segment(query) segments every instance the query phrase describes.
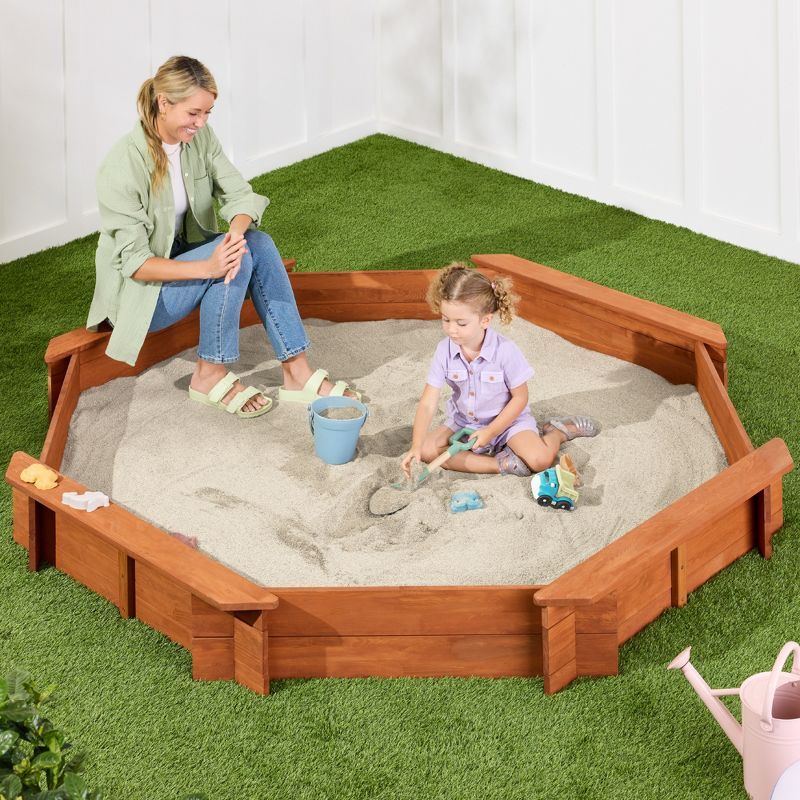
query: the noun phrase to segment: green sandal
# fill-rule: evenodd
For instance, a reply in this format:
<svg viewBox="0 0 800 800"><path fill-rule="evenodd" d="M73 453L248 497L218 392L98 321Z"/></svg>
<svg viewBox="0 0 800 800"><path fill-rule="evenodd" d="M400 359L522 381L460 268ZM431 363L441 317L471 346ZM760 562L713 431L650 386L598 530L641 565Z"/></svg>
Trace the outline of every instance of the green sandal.
<svg viewBox="0 0 800 800"><path fill-rule="evenodd" d="M295 402L307 405L322 395L318 394L321 384L329 377L329 373L323 369L317 369L300 390L288 390L282 387L279 389L278 398L279 402ZM332 397L343 396L345 391L352 391L354 399L361 401L361 394L350 388L345 381L339 380L335 384L328 396Z"/></svg>
<svg viewBox="0 0 800 800"><path fill-rule="evenodd" d="M238 380L238 376L229 371L206 395L190 387L188 391L190 399L208 405L219 408L243 418L251 418L260 416L266 413L271 409L273 404L271 399L265 396L266 404L258 410L252 411L242 411L244 405L255 396L263 393L260 389L251 386L237 393L227 405L221 401Z"/></svg>

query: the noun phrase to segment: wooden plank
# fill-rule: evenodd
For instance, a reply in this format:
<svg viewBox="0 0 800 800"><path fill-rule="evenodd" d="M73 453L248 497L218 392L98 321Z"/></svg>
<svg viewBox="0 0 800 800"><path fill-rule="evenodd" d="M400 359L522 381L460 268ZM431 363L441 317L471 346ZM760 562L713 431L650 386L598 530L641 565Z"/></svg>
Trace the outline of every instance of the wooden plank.
<svg viewBox="0 0 800 800"><path fill-rule="evenodd" d="M119 560L118 552L113 546L96 536L91 529L66 516L59 515L56 524L56 540L55 563L56 568L72 577L115 605L121 607L120 589Z"/></svg>
<svg viewBox="0 0 800 800"><path fill-rule="evenodd" d="M578 676L577 665L577 661L573 660L554 673L544 675L544 693L548 695L554 694L567 686Z"/></svg>
<svg viewBox="0 0 800 800"><path fill-rule="evenodd" d="M192 666L192 679L197 680L231 680L235 679L234 656L234 638L230 637L201 637L193 638L191 644Z"/></svg>
<svg viewBox="0 0 800 800"><path fill-rule="evenodd" d="M233 614L216 609L196 596L191 597L191 628L193 638L216 638L233 637L233 622L234 618Z"/></svg>
<svg viewBox="0 0 800 800"><path fill-rule="evenodd" d="M671 590L668 588L661 591L654 591L651 595L643 596L644 602L633 614L620 622L618 634L618 643L621 644L643 629L661 615L666 609L671 607Z"/></svg>
<svg viewBox="0 0 800 800"><path fill-rule="evenodd" d="M25 453L18 452L13 455L6 474L6 480L15 488L29 495L42 505L55 510L61 518L67 518L87 528L101 540L137 560L137 569L144 563L169 575L176 584L221 610L275 608L278 602L274 595L196 550L192 549L113 503L90 514L70 508L60 502L61 493L67 491L85 492L87 488L64 476L57 491L45 492L21 481L18 476L22 469L37 461Z"/></svg>
<svg viewBox="0 0 800 800"><path fill-rule="evenodd" d="M238 616L234 619L234 673L236 681L259 694L269 694L270 686L269 647L269 639L266 622L266 614L261 613L254 624L250 624Z"/></svg>
<svg viewBox="0 0 800 800"><path fill-rule="evenodd" d="M575 619L574 612L550 628L543 628L542 633L543 655L543 670L545 675L556 671L576 658L576 640Z"/></svg>
<svg viewBox="0 0 800 800"><path fill-rule="evenodd" d="M135 560L123 552L117 551L118 560L118 578L119 582L118 593L119 600L118 605L121 617L125 619L136 618L135 575Z"/></svg>
<svg viewBox="0 0 800 800"><path fill-rule="evenodd" d="M28 532L28 571L35 572L41 568L43 560L42 556L43 548L43 532L39 517L39 506L32 498L28 498L25 509L26 518L25 525Z"/></svg>
<svg viewBox="0 0 800 800"><path fill-rule="evenodd" d="M520 315L529 321L553 331L564 338L582 347L622 359L653 371L675 384L691 383L694 377L694 357L692 351L668 344L628 329L623 326L572 311L559 305L523 296L519 306Z"/></svg>
<svg viewBox="0 0 800 800"><path fill-rule="evenodd" d="M63 458L69 432L69 424L81 393L80 376L80 364L77 358L73 357L69 361L63 384L56 403L39 460L44 464L57 470L61 467L61 459Z"/></svg>
<svg viewBox="0 0 800 800"><path fill-rule="evenodd" d="M739 542L748 542L745 552L753 547L755 543L752 506L752 500L748 502L744 501L719 520L716 524L686 542L687 576L687 590L691 592L726 565L710 570L706 565L719 563L719 555L727 550L732 545Z"/></svg>
<svg viewBox="0 0 800 800"><path fill-rule="evenodd" d="M749 437L743 426L709 354L707 347L703 342L697 342L695 348L696 387L722 445L729 463L733 463L753 451L753 446Z"/></svg>
<svg viewBox="0 0 800 800"><path fill-rule="evenodd" d="M773 439L709 480L569 571L536 593L535 602L539 605L580 605L595 602L615 587L637 576L645 564L670 551L683 542L713 526L728 513L767 486L778 476L788 473L792 467L792 460L784 441Z"/></svg>
<svg viewBox="0 0 800 800"><path fill-rule="evenodd" d="M272 678L307 677L472 677L534 676L542 674L541 635L447 635L434 636L270 637L269 666Z"/></svg>
<svg viewBox="0 0 800 800"><path fill-rule="evenodd" d="M687 547L686 543L683 543L671 551L671 587L672 605L676 607L685 607L687 600L687 582L686 559Z"/></svg>
<svg viewBox="0 0 800 800"><path fill-rule="evenodd" d="M27 549L28 547L30 525L29 510L29 504L33 501L27 494L12 488L12 534L14 541Z"/></svg>
<svg viewBox="0 0 800 800"><path fill-rule="evenodd" d="M670 599L665 607L671 605L671 589L672 581L670 553L666 552L651 560L642 562L638 573L631 577L624 583L619 585L617 590L619 626L624 626L628 619L636 615L644 608L648 607L654 596L661 596L665 593Z"/></svg>
<svg viewBox="0 0 800 800"><path fill-rule="evenodd" d="M594 634L586 633L577 635L576 644L576 662L577 676L604 676L617 675L619 671L617 635L616 631L609 633L598 633Z"/></svg>
<svg viewBox="0 0 800 800"><path fill-rule="evenodd" d="M333 636L480 634L527 634L540 632L541 612L532 602L533 594L540 586L396 587L343 587L270 589L279 599L278 608L270 614L270 636Z"/></svg>
<svg viewBox="0 0 800 800"><path fill-rule="evenodd" d="M170 575L139 561L136 568L135 600L138 619L164 634L187 649L191 649L192 639L192 609L190 592L176 583Z"/></svg>
<svg viewBox="0 0 800 800"><path fill-rule="evenodd" d="M47 365L48 369L48 418L52 418L63 384L70 361L70 356L55 362L51 363Z"/></svg>
<svg viewBox="0 0 800 800"><path fill-rule="evenodd" d="M701 585L756 546L752 532L742 534L739 538L732 541L722 550L715 555L696 567L690 570L688 579L690 584L696 587Z"/></svg>
<svg viewBox="0 0 800 800"><path fill-rule="evenodd" d="M618 620L618 602L616 594L611 594L591 605L580 606L575 608L576 634L588 634L611 633L616 635Z"/></svg>
<svg viewBox="0 0 800 800"><path fill-rule="evenodd" d="M514 276L519 285L532 285L539 289L556 292L564 297L564 301L584 301L588 306L603 309L647 327L639 328L640 332L646 332L656 326L667 333L705 342L722 354L727 350L727 342L720 325L693 316L562 272L510 254L481 254L471 256L471 260L479 267L498 270Z"/></svg>

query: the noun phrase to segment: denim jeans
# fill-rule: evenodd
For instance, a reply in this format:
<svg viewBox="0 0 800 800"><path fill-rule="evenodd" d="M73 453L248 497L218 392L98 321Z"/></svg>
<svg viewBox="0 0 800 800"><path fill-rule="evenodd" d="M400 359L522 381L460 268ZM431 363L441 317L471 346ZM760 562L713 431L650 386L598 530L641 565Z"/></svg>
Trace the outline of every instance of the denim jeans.
<svg viewBox="0 0 800 800"><path fill-rule="evenodd" d="M271 237L260 230L247 230L245 234L248 250L242 258L239 274L226 286L223 278L183 280L163 283L149 330L153 332L170 326L200 307L200 331L198 357L207 362L225 364L239 359L239 331L240 311L249 290L257 312L263 324L277 359L282 362L308 349L309 342L300 317L289 279L277 249ZM221 235L187 251L177 240L170 257L178 261L194 261L207 259L222 239Z"/></svg>

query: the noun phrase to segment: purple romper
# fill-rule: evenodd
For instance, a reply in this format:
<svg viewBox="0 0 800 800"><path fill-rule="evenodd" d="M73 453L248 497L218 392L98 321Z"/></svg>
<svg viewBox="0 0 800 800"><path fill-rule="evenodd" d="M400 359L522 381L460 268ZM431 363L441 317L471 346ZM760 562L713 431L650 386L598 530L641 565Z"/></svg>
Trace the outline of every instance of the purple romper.
<svg viewBox="0 0 800 800"><path fill-rule="evenodd" d="M511 399L510 389L520 386L533 376L534 371L515 343L488 327L479 355L471 362L466 362L459 347L448 336L439 343L433 357L427 379L428 384L439 390L446 383L453 389L452 395L447 404L445 425L454 431L464 427L479 429L487 426L498 416ZM493 439L489 445L475 452L491 454L502 449L510 437L524 430L538 431L536 422L527 406L507 429Z"/></svg>

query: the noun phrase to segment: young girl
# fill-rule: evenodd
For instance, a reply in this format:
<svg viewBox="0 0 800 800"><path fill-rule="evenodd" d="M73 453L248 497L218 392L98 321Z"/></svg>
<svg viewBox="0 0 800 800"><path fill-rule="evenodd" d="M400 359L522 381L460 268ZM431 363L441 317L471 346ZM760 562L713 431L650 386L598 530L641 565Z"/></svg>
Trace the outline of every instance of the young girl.
<svg viewBox="0 0 800 800"><path fill-rule="evenodd" d="M428 290L427 299L433 311L440 314L445 337L437 346L414 420L411 450L402 459L403 471L410 477L411 461L430 462L447 449L449 436L462 427L475 428L474 443L470 450L456 454L445 464L445 468L465 472L525 476L551 467L562 442L581 436L595 436L599 430L591 418L574 416L551 419L540 434L535 420L529 411L527 382L535 373L517 346L491 328L490 323L496 312L505 326L511 322L518 297L511 293L511 279L499 277L492 281L462 263L455 263L443 269ZM445 382L453 389L447 405L445 424L429 431L430 424L438 408L440 390Z"/></svg>

